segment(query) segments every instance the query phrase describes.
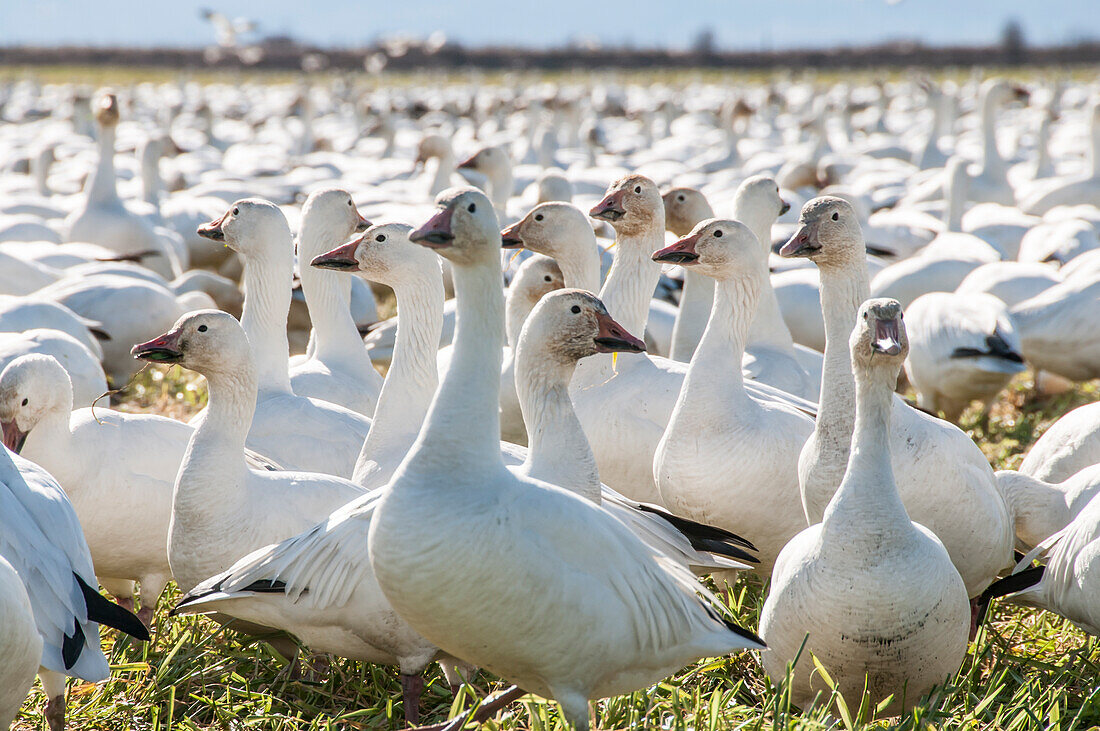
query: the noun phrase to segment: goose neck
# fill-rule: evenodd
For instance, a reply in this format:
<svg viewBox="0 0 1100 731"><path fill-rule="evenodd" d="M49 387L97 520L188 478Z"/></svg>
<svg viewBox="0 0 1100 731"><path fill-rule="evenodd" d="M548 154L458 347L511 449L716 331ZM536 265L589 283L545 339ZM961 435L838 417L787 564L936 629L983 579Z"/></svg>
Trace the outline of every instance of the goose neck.
<svg viewBox="0 0 1100 731"><path fill-rule="evenodd" d="M848 342L859 306L869 297L870 287L865 264L844 268L824 268L820 270L820 292L826 337L819 405L816 426L820 443L848 444L851 438L855 412L855 392L851 358ZM831 434L832 439L821 440L821 435Z"/></svg>
<svg viewBox="0 0 1100 731"><path fill-rule="evenodd" d="M257 371L254 363L249 362L232 369L226 368L204 373L207 382L208 400L207 410L192 439L192 452L197 451L201 447L204 453L231 455L233 460L243 462L246 439L252 423L257 401Z"/></svg>
<svg viewBox="0 0 1100 731"><path fill-rule="evenodd" d="M1090 158L1092 177L1094 179L1100 179L1100 114L1093 114L1090 126Z"/></svg>
<svg viewBox="0 0 1100 731"><path fill-rule="evenodd" d="M437 157L437 163L434 175L431 184L430 193L433 197L441 192L450 185L450 180L455 170L455 160L453 152L448 149Z"/></svg>
<svg viewBox="0 0 1100 731"><path fill-rule="evenodd" d="M245 257L243 276L246 296L241 319L241 324L248 338L255 363L259 388L264 391L291 393L289 374L289 347L287 335L287 321L291 299L291 287L293 272L293 262L289 241L284 251L266 250L262 256Z"/></svg>
<svg viewBox="0 0 1100 731"><path fill-rule="evenodd" d="M584 246L578 246L574 255L563 256L559 258L555 257L563 276L564 287L582 289L596 294L600 288L600 255L598 245L593 234L590 241L586 241Z"/></svg>
<svg viewBox="0 0 1100 731"><path fill-rule="evenodd" d="M528 434L528 451L523 470L528 476L564 487L598 504L601 500L600 478L594 455L569 397L568 386L575 369L574 363L563 363L544 352L523 352L535 346L521 342L516 361L516 384L521 410Z"/></svg>
<svg viewBox="0 0 1100 731"><path fill-rule="evenodd" d="M946 182L946 197L947 201L946 214L946 231L956 233L962 232L962 220L965 206L966 190L966 178L968 174L965 169L965 163L960 163L960 169L950 174Z"/></svg>
<svg viewBox="0 0 1100 731"><path fill-rule="evenodd" d="M507 345L514 350L517 344L521 330L527 318L537 303L531 301L529 297L517 287L509 287L506 297L505 332Z"/></svg>
<svg viewBox="0 0 1100 731"><path fill-rule="evenodd" d="M997 487L1003 498L1015 523L1017 536L1025 545L1032 547L1067 525L1073 516L1067 505L1066 494L1055 485L1023 473L1012 471L1003 471L996 474Z"/></svg>
<svg viewBox="0 0 1100 731"><path fill-rule="evenodd" d="M72 441L72 433L70 427L70 417L72 410L70 401L69 408L59 407L52 409L44 415L28 434L22 452L27 458L45 465L49 465L54 461L50 459L39 459L39 455L64 454L69 451L69 446Z"/></svg>
<svg viewBox="0 0 1100 731"><path fill-rule="evenodd" d="M749 330L759 295L760 285L755 273L743 272L735 276L715 281L714 302L706 329L692 358L684 386L684 401L696 397L710 399L720 394L737 399L748 399L744 386L741 366Z"/></svg>
<svg viewBox="0 0 1100 731"><path fill-rule="evenodd" d="M646 230L634 235L617 235L615 256L600 295L612 317L630 333L643 333L647 323L651 299L660 277L661 265L651 259L652 253L663 245L663 219L658 226L651 226Z"/></svg>
<svg viewBox="0 0 1100 731"><path fill-rule="evenodd" d="M436 357L443 321L444 295L441 273L437 261L435 276L417 281L397 283L393 285L397 301L397 328L394 351L389 370L379 395L372 425L358 458L354 480L359 483L367 464L399 444L407 449L423 424L438 384Z"/></svg>
<svg viewBox="0 0 1100 731"><path fill-rule="evenodd" d="M987 95L983 101L981 113L981 127L983 144L982 161L983 172L990 171L999 171L1004 169L1004 163L997 145L996 132L996 121L998 105L992 95Z"/></svg>
<svg viewBox="0 0 1100 731"><path fill-rule="evenodd" d="M370 360L350 311L352 280L347 274L330 271L323 271L309 265L308 260L317 255L312 253L318 246L303 246L300 242L299 251L301 284L315 337L315 357L321 361L350 363L361 368L370 367ZM307 233L303 226L302 239L304 243ZM330 241L333 247L340 242Z"/></svg>
<svg viewBox="0 0 1100 731"><path fill-rule="evenodd" d="M670 357L674 360L683 362L691 359L706 327L713 304L715 287L714 280L689 269L685 269L683 288L677 316L674 324Z"/></svg>
<svg viewBox="0 0 1100 731"><path fill-rule="evenodd" d="M911 528L910 519L898 492L892 468L889 439L891 414L893 407L893 384L897 381L898 367L889 365L872 365L856 372L856 418L846 472L837 491L825 512L823 530L828 531L831 524L835 524L851 538L851 526L856 520L877 537L881 537L883 527L902 526L907 530Z"/></svg>
<svg viewBox="0 0 1100 731"><path fill-rule="evenodd" d="M38 194L43 197L50 197L52 194L48 184L48 177L50 165L50 161L45 154L40 154L32 164L35 186Z"/></svg>
<svg viewBox="0 0 1100 731"><path fill-rule="evenodd" d="M88 182L88 197L91 202L102 203L118 202L114 161L116 130L115 126L101 126L99 130L99 134L97 143L99 156L98 162Z"/></svg>
<svg viewBox="0 0 1100 731"><path fill-rule="evenodd" d="M141 174L144 201L158 207L164 187L159 168L159 157L146 150L142 157Z"/></svg>
<svg viewBox="0 0 1100 731"><path fill-rule="evenodd" d="M456 318L453 353L450 365L435 396L415 447L406 463L407 467L433 473L481 473L488 468L503 467L500 456L499 395L504 338L504 296L500 273L495 255L492 260L471 265L454 265L453 271L456 305Z"/></svg>

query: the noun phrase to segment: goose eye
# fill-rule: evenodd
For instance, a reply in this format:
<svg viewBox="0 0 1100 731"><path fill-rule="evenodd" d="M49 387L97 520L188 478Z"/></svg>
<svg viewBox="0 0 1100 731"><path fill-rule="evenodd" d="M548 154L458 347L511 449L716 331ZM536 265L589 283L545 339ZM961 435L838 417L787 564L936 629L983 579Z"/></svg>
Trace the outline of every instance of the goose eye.
<svg viewBox="0 0 1100 731"><path fill-rule="evenodd" d="M681 195L679 195L678 194L677 199L680 202L684 202L685 200L685 196Z"/></svg>
<svg viewBox="0 0 1100 731"><path fill-rule="evenodd" d="M722 230L716 230L713 234L714 238L719 238L723 236L723 234Z"/></svg>
<svg viewBox="0 0 1100 731"><path fill-rule="evenodd" d="M552 276L550 275L545 275L544 277L544 281L547 282L547 283L552 282Z"/></svg>
<svg viewBox="0 0 1100 731"><path fill-rule="evenodd" d="M542 214L538 214L534 217L536 221L542 221L543 219L544 218Z"/></svg>
<svg viewBox="0 0 1100 731"><path fill-rule="evenodd" d="M208 330L208 326L204 324L199 326L198 326L197 330L200 332L205 332Z"/></svg>
<svg viewBox="0 0 1100 731"><path fill-rule="evenodd" d="M21 403L23 407L24 406L27 406L29 400L26 398L24 398Z"/></svg>
<svg viewBox="0 0 1100 731"><path fill-rule="evenodd" d="M380 234L375 238L376 242L383 242L386 240L386 236L382 234Z"/></svg>
<svg viewBox="0 0 1100 731"><path fill-rule="evenodd" d="M353 206L353 202L349 199L347 203L349 207L351 207Z"/></svg>
<svg viewBox="0 0 1100 731"><path fill-rule="evenodd" d="M579 314L581 312L581 308L577 305L573 305L571 308L571 312L575 314Z"/></svg>
<svg viewBox="0 0 1100 731"><path fill-rule="evenodd" d="M476 204L472 203L468 205L467 209L470 213L474 213L476 210Z"/></svg>
<svg viewBox="0 0 1100 731"><path fill-rule="evenodd" d="M832 220L836 221L839 219L839 215L838 212L834 212L832 215Z"/></svg>
<svg viewBox="0 0 1100 731"><path fill-rule="evenodd" d="M864 312L866 313L863 313L863 319L866 320L868 319L868 313Z"/></svg>
<svg viewBox="0 0 1100 731"><path fill-rule="evenodd" d="M641 188L640 186L636 186L634 190L634 191L636 194L640 194L641 192Z"/></svg>
<svg viewBox="0 0 1100 731"><path fill-rule="evenodd" d="M235 208L232 209L232 214L234 215L238 215L239 213L239 209L235 207Z"/></svg>

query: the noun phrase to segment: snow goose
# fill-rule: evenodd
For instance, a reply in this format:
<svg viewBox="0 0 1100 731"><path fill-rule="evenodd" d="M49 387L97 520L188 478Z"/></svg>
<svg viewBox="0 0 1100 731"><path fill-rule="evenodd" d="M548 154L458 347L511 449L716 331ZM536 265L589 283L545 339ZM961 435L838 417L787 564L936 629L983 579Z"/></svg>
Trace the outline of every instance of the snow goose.
<svg viewBox="0 0 1100 731"><path fill-rule="evenodd" d="M21 579L9 562L0 555L0 653L6 659L0 673L0 728L10 728L33 683L42 657L43 641L38 632L27 591Z"/></svg>
<svg viewBox="0 0 1100 731"><path fill-rule="evenodd" d="M439 199L441 210L411 236L414 241L437 249L452 262L459 311L455 354L417 441L375 509L369 537L370 561L385 596L412 627L445 650L500 675L526 691L557 699L569 724L589 731L589 700L642 688L697 658L763 646L754 635L722 620L699 594L700 586L687 570L657 559L629 529L591 502L553 486L508 472L499 452L498 393L503 341L504 303L499 270L500 230L489 199L476 190L446 190ZM459 538L474 534L483 538L473 543Z"/></svg>
<svg viewBox="0 0 1100 731"><path fill-rule="evenodd" d="M1011 561L1013 541L1011 516L995 487L993 472L981 451L966 434L953 425L908 407L899 397L890 424L891 457L895 479L910 517L933 531L945 545L972 596L977 596ZM846 200L821 196L806 203L801 212L799 229L780 251L784 257L807 257L817 265L821 276L821 297L826 326L826 344L821 396L814 432L806 443L799 460L799 479L804 508L811 523L819 521L842 479L848 459L855 414L855 392L850 352L846 344L859 306L870 294L862 233L854 212Z"/></svg>
<svg viewBox="0 0 1100 731"><path fill-rule="evenodd" d="M1014 516L1018 548L1030 550L1067 526L1084 507L1100 490L1100 464L1093 464L1058 482L1043 480L1019 471L1004 470L996 472L997 486Z"/></svg>
<svg viewBox="0 0 1100 731"><path fill-rule="evenodd" d="M973 270L959 285L955 292L960 295L990 294L996 297L1010 307L1014 306L1039 294L1062 281L1063 277L1055 267L1047 264L1011 261L1004 261L985 264Z"/></svg>
<svg viewBox="0 0 1100 731"><path fill-rule="evenodd" d="M1075 408L1061 417L1043 433L1031 448L1018 471L1049 482L1060 482L1089 466L1100 463L1100 403L1092 403Z"/></svg>
<svg viewBox="0 0 1100 731"><path fill-rule="evenodd" d="M68 373L74 397L81 405L89 405L107 393L107 379L97 359L85 346L64 332L45 328L36 328L17 333L0 333L0 369L20 357L33 353L50 356L58 361Z"/></svg>
<svg viewBox="0 0 1100 731"><path fill-rule="evenodd" d="M287 329L293 271L293 246L289 226L281 210L272 203L257 199L242 199L231 205L220 220L210 222L200 229L201 236L222 243L240 253L245 263L244 279L245 301L241 323L252 350L258 382L259 395L248 435L248 446L287 468L350 477L370 425L368 418L333 403L297 396L290 386ZM206 578L216 572L211 571L199 578ZM204 418L201 412L195 423Z"/></svg>
<svg viewBox="0 0 1100 731"><path fill-rule="evenodd" d="M171 577L166 550L173 484L193 429L186 424L162 416L86 408L73 410L73 389L67 373L54 358L43 355L26 355L11 361L0 374L0 414L5 446L42 466L53 475L69 497L84 530L97 577L104 581L140 581L143 600L138 616L149 626L157 599ZM126 604L130 597L115 595ZM113 456L104 462L104 454Z"/></svg>
<svg viewBox="0 0 1100 731"><path fill-rule="evenodd" d="M457 169L460 174L472 172L484 177L488 187L486 191L501 219L507 219L507 204L513 194L513 177L512 162L506 148L502 146L485 146L458 165Z"/></svg>
<svg viewBox="0 0 1100 731"><path fill-rule="evenodd" d="M1075 518L1063 529L1041 543L1020 562L1013 574L997 582L982 596L985 601L1007 594L1007 602L1051 611L1069 620L1082 631L1092 635L1100 635L1100 590L1099 571L1095 570L1100 556L1100 499L1093 497ZM1045 565L1028 568L1033 560L1046 558Z"/></svg>
<svg viewBox="0 0 1100 731"><path fill-rule="evenodd" d="M989 404L1014 375L1025 370L1019 339L1005 304L993 295L932 292L916 298L907 310L910 351L905 364L905 372L916 391L919 406L932 413L942 412L947 420L956 422L964 409L976 400Z"/></svg>
<svg viewBox="0 0 1100 731"><path fill-rule="evenodd" d="M1041 293L1011 308L1011 317L1019 334L1024 356L1033 367L1075 381L1083 381L1100 377L1100 334L1095 326L1093 315L1100 304L1100 282L1085 277L1071 279L1050 287Z"/></svg>
<svg viewBox="0 0 1100 731"><path fill-rule="evenodd" d="M51 731L63 731L65 724L66 675L96 683L108 677L109 668L100 646L99 623L115 628L143 641L149 640L148 631L136 616L98 594L91 558L79 521L65 493L53 478L42 468L4 448L0 452L0 555L9 562L22 579L27 592L42 645L39 661L39 674L47 701L44 714Z"/></svg>
<svg viewBox="0 0 1100 731"><path fill-rule="evenodd" d="M1020 209L1029 214L1041 216L1057 206L1088 204L1100 207L1100 101L1094 101L1089 107L1088 114L1089 142L1089 168L1087 174L1043 180L1032 185L1026 193L1021 196Z"/></svg>
<svg viewBox="0 0 1100 731"><path fill-rule="evenodd" d="M378 401L372 425L358 458L352 480L367 489L382 487L387 483L415 440L438 384L436 355L439 332L442 328L444 295L439 257L408 240L411 226L397 223L374 225L359 239L314 258L310 265L319 268L350 272L393 288L396 297L399 327L394 353Z"/></svg>
<svg viewBox="0 0 1100 731"><path fill-rule="evenodd" d="M1082 254L1100 248L1100 232L1093 221L1075 216L1070 216L1063 219L1047 220L1029 230L1022 238L1018 254L1019 262L1030 262L1052 263L1056 265L1065 265Z"/></svg>
<svg viewBox="0 0 1100 731"><path fill-rule="evenodd" d="M669 358L674 361L689 362L706 327L714 297L714 280L686 267L683 272L683 289L679 303L679 308L674 327ZM686 237L699 222L714 217L714 212L703 194L694 188L678 187L670 190L663 195L666 229L678 238Z"/></svg>
<svg viewBox="0 0 1100 731"><path fill-rule="evenodd" d="M102 329L102 324L79 316L67 307L51 301L42 301L20 297L1 295L0 300L0 332L23 332L30 329L43 328L61 331L71 336L85 346L99 361L104 357L100 341L109 339L109 335Z"/></svg>
<svg viewBox="0 0 1100 731"><path fill-rule="evenodd" d="M163 239L146 219L128 210L118 196L114 160L114 147L119 116L119 101L114 93L103 91L95 102L95 115L98 131L98 162L86 185L85 199L81 206L66 218L64 240L70 242L88 242L104 246L121 254L155 251L157 255L148 260L149 266L170 280L181 272L180 261L172 246Z"/></svg>
<svg viewBox="0 0 1100 731"><path fill-rule="evenodd" d="M428 192L429 196L436 196L451 184L451 178L455 171L456 162L452 147L448 139L440 134L431 133L426 135L418 142L415 166L426 165L432 159L437 160L436 167L433 173Z"/></svg>
<svg viewBox="0 0 1100 731"><path fill-rule="evenodd" d="M851 357L856 371L856 417L848 468L821 521L800 532L782 549L772 576L771 591L762 610L760 628L768 648L762 655L763 668L776 683L789 676L791 701L805 709L820 695L828 699L830 690L815 665L821 663L850 707L859 706L866 691L872 708L893 695L891 712L904 713L932 688L957 671L965 657L970 614L966 587L939 538L930 530L909 518L892 473L890 422L895 412L893 393L907 346L900 304L893 300L875 299L862 304L851 340Z"/></svg>
<svg viewBox="0 0 1100 731"><path fill-rule="evenodd" d="M697 571L709 573L713 569L744 569L747 565L726 557L757 561L738 546L752 548L751 544L731 533L669 515L658 508L630 501L601 484L594 457L567 393L578 360L603 352L643 352L646 346L611 319L601 301L587 291L570 289L545 295L524 324L516 356L516 384L531 441L523 464L512 468L517 474L563 487L605 507L659 553ZM705 551L721 554L715 557Z"/></svg>
<svg viewBox="0 0 1100 731"><path fill-rule="evenodd" d="M302 287L313 328L311 352L308 357L290 368L291 389L299 396L318 399L339 405L368 417L373 414L383 379L373 366L350 312L351 278L337 273L322 271L309 266L309 261L346 241L355 232L365 231L369 224L358 212L349 193L339 188L323 188L310 194L303 207L297 246Z"/></svg>
<svg viewBox="0 0 1100 731"><path fill-rule="evenodd" d="M676 263L716 279L714 305L704 335L692 358L677 403L654 456L653 473L662 501L672 512L749 537L760 551L759 571L767 577L782 546L806 525L798 496L798 454L814 428L812 419L790 406L755 400L746 392L740 364L766 272L761 265L761 247L752 231L737 221L713 219L698 224L689 235L652 255L656 261Z"/></svg>
<svg viewBox="0 0 1100 731"><path fill-rule="evenodd" d="M245 443L257 403L258 380L257 366L244 330L231 315L209 309L184 315L167 334L133 347L134 357L151 362L182 365L207 377L209 399L204 419L197 425L179 469L173 494L172 515L168 533L168 557L173 576L182 590L187 591L255 549L292 536L315 525L334 510L361 495L363 490L349 481L325 474L253 470L245 460Z"/></svg>

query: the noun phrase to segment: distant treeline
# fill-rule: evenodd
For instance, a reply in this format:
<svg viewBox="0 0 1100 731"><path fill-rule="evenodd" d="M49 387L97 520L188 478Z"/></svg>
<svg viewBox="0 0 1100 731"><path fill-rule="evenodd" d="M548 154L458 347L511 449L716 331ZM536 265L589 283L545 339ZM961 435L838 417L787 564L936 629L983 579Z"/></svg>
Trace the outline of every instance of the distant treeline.
<svg viewBox="0 0 1100 731"><path fill-rule="evenodd" d="M241 68L280 70L319 69L360 70L370 66L390 71L523 70L559 71L688 68L753 70L780 69L847 69L897 67L945 68L949 67L1021 65L1071 65L1100 63L1100 41L1053 47L1027 47L1012 43L981 47L930 47L915 43L896 43L868 47L770 52L679 51L624 48L566 48L539 50L511 48L469 48L450 44L434 49L412 44L395 53L376 47L353 49L323 49L300 44L290 39L275 37L250 48L260 53L242 54L252 62L245 64L233 50L223 49L218 53L191 48L0 47L0 65L48 65L125 66L190 69Z"/></svg>

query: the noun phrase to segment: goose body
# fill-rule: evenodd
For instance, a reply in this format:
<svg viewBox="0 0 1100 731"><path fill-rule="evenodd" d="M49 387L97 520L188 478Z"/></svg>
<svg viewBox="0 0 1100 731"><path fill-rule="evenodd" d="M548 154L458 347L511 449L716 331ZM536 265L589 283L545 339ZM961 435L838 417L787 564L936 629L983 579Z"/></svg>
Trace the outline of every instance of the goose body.
<svg viewBox="0 0 1100 731"><path fill-rule="evenodd" d="M17 333L0 332L0 369L20 357L34 353L49 356L55 359L63 366L69 377L74 401L83 405L89 405L107 392L107 380L99 360L82 344L64 332L48 328L36 328Z"/></svg>
<svg viewBox="0 0 1100 731"><path fill-rule="evenodd" d="M1100 376L1100 335L1092 322L1091 313L1095 311L1100 297L1100 282L1087 277L1071 279L1048 288L1039 294L1014 306L1010 312L1019 334L1024 357L1036 368L1076 381L1088 380Z"/></svg>
<svg viewBox="0 0 1100 731"><path fill-rule="evenodd" d="M1018 545L1026 550L1030 550L1064 528L1075 518L1100 490L1100 465L1093 464L1059 481L1039 479L1021 471L1004 470L996 472L997 486L1013 514Z"/></svg>
<svg viewBox="0 0 1100 731"><path fill-rule="evenodd" d="M1064 415L1048 428L1030 449L1020 467L1020 472L1050 482L1059 482L1084 469L1100 462L1100 404L1094 403L1080 406Z"/></svg>
<svg viewBox="0 0 1100 731"><path fill-rule="evenodd" d="M43 640L37 629L29 597L21 579L10 563L0 556L0 651L6 660L0 674L0 728L9 728L13 722L34 681L42 655Z"/></svg>
<svg viewBox="0 0 1100 731"><path fill-rule="evenodd" d="M819 694L828 699L830 691L813 664L820 661L849 705L861 703L865 688L873 705L894 694L891 712L905 712L933 687L955 673L965 657L970 616L967 590L942 543L930 530L910 520L892 476L888 423L894 410L892 392L907 348L899 303L880 299L863 304L850 342L857 380L857 413L848 468L821 521L800 532L782 549L773 572L771 590L761 614L761 633L770 647L761 656L766 673L777 681L787 676L788 666L798 658L791 673L791 701L806 709Z"/></svg>

